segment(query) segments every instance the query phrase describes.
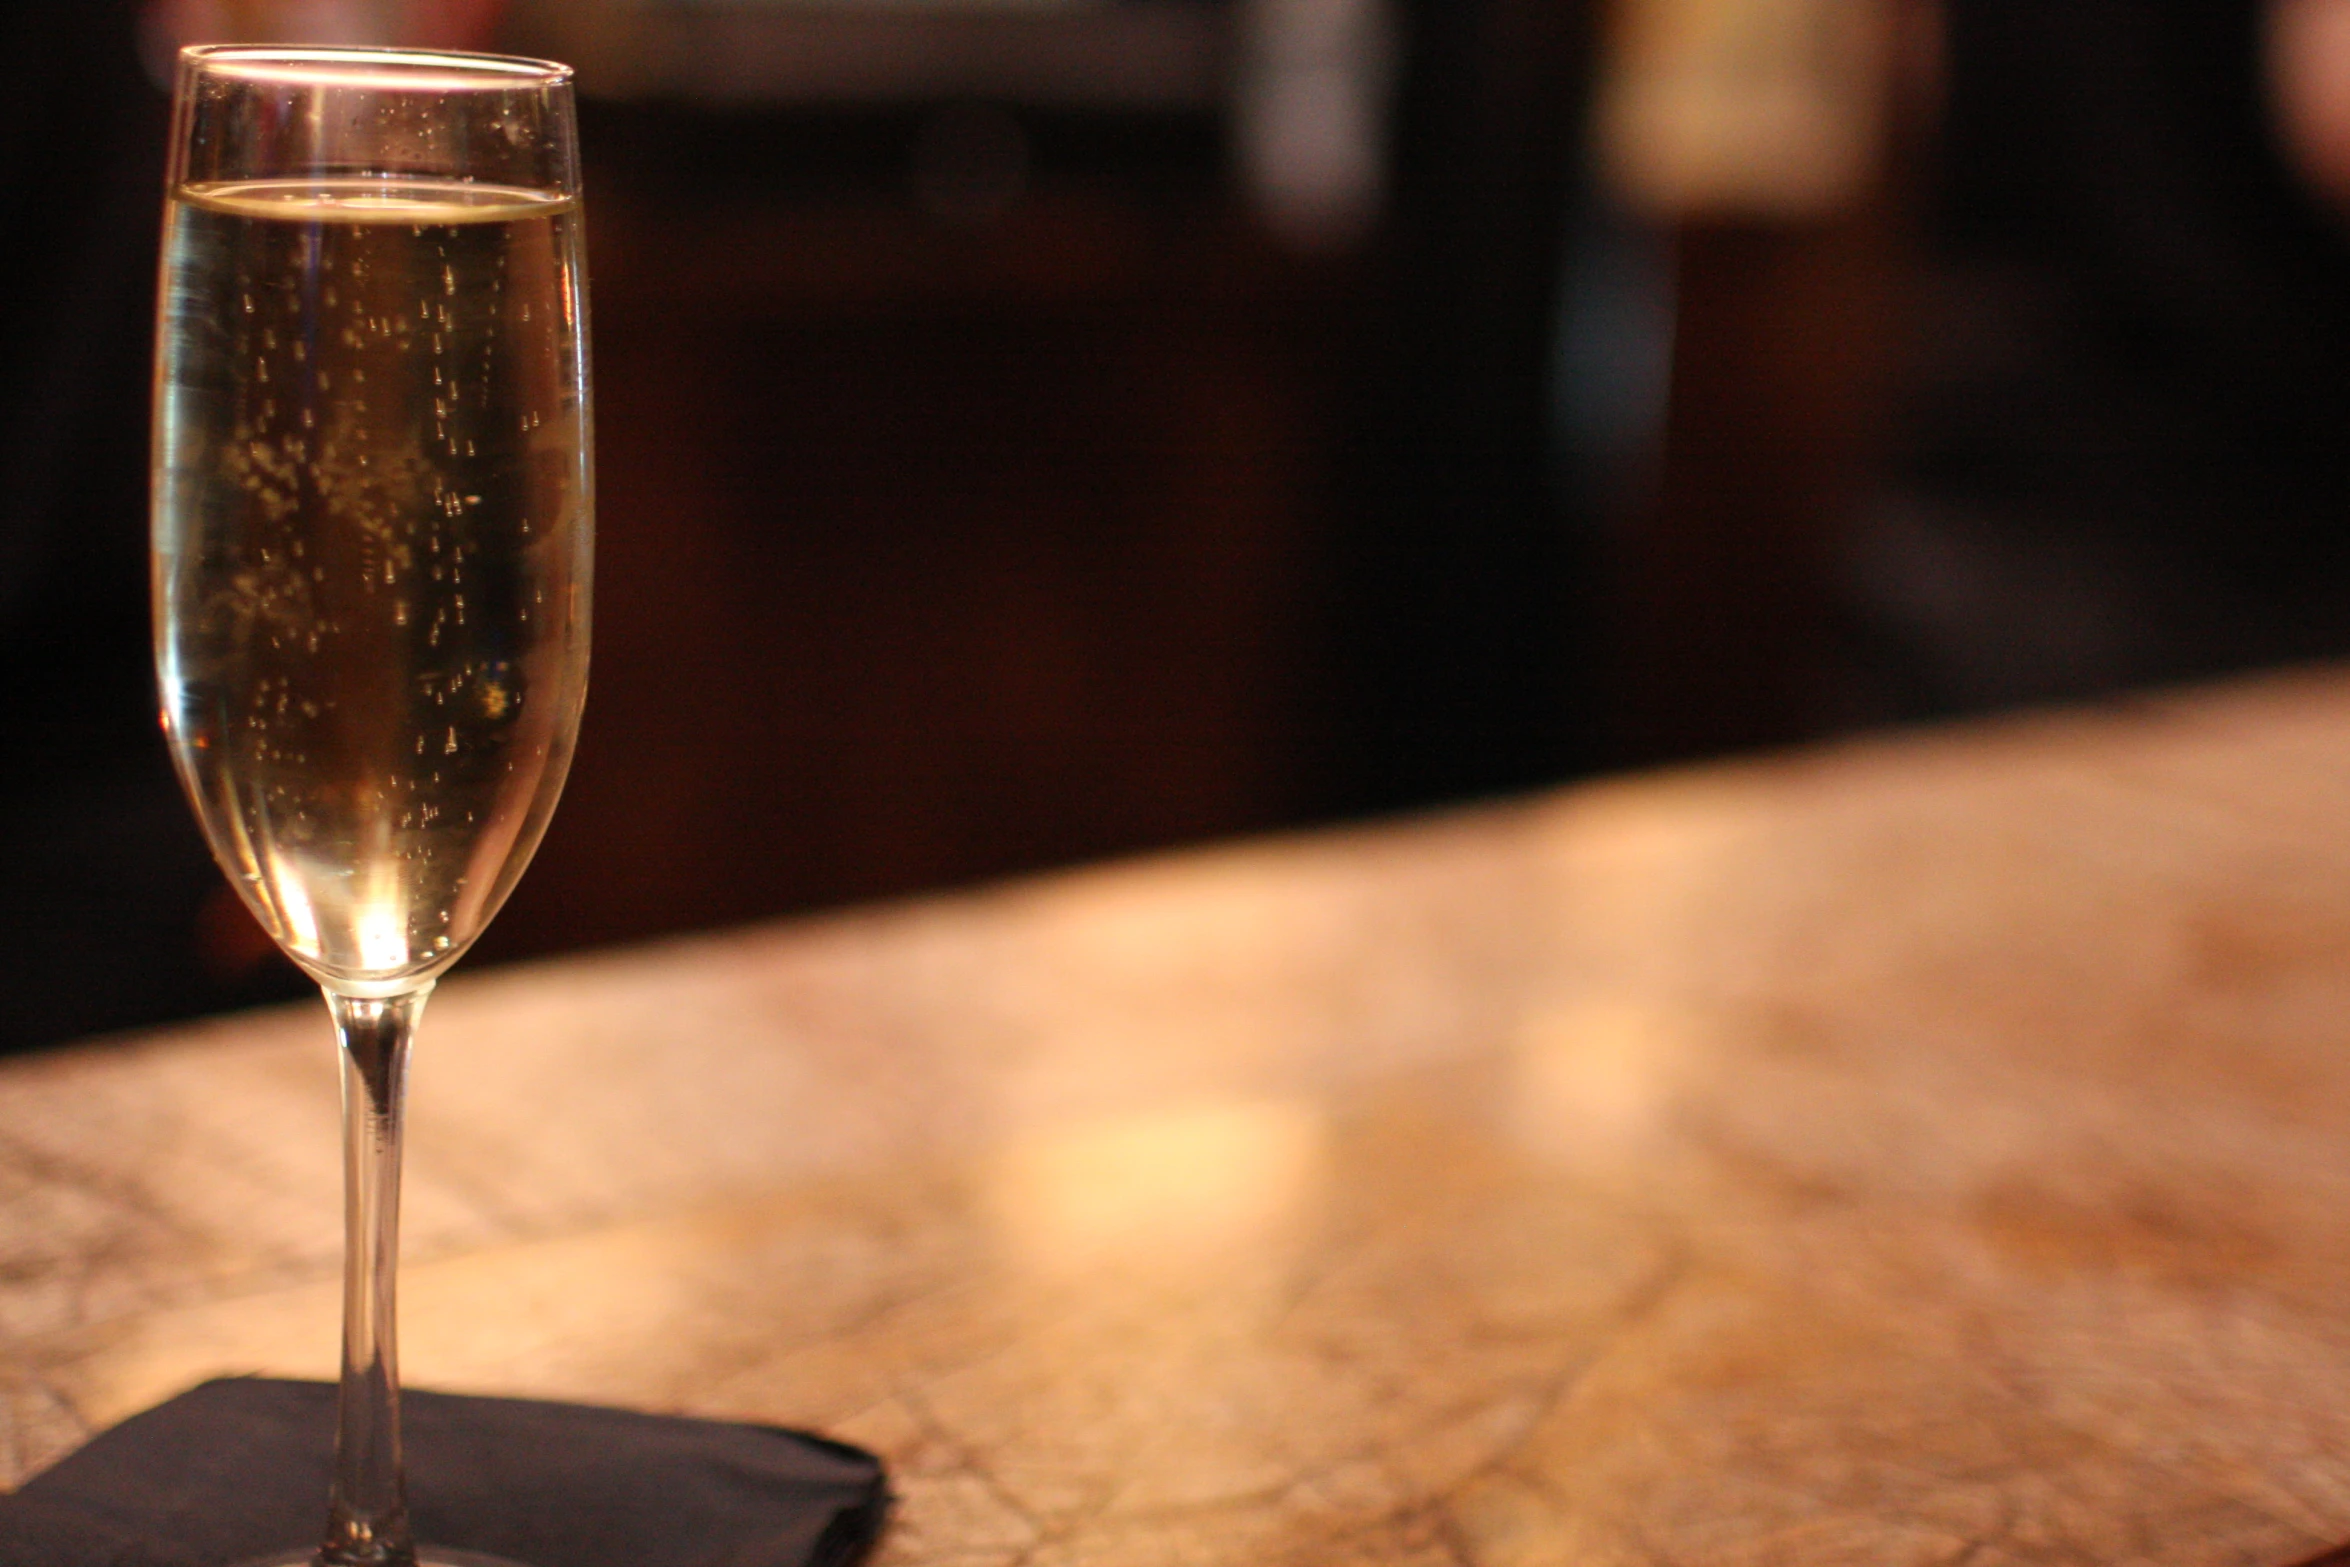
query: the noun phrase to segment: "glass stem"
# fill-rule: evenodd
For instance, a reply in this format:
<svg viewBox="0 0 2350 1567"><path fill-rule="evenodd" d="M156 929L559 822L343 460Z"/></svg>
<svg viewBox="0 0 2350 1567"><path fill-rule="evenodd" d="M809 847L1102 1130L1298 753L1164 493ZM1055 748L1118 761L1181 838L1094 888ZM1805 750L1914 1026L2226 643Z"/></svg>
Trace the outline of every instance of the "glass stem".
<svg viewBox="0 0 2350 1567"><path fill-rule="evenodd" d="M375 1000L326 992L340 1043L345 1153L345 1247L343 1348L335 1469L327 1533L318 1558L321 1567L413 1567L415 1557L406 1505L400 1426L395 1317L403 1100L408 1054L414 1028L432 988L429 984L403 995Z"/></svg>

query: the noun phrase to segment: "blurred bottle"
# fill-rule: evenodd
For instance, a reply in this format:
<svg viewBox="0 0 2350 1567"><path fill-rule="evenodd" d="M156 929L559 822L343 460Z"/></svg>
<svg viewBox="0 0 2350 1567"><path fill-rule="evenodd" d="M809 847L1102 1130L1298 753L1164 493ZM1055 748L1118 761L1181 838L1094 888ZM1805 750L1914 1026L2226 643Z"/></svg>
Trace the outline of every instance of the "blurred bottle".
<svg viewBox="0 0 2350 1567"><path fill-rule="evenodd" d="M1895 14L1889 0L1627 0L1616 7L1595 113L1602 169L1620 193L1641 210L1680 218L1697 214L1803 218L1837 210L1859 200L1879 166Z"/></svg>

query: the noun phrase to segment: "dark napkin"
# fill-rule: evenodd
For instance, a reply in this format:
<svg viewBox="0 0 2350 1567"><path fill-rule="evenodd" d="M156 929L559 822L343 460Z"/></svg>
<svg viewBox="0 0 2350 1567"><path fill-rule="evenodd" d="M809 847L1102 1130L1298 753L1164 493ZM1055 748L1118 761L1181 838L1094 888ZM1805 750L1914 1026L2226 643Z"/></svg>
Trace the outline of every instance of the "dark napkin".
<svg viewBox="0 0 2350 1567"><path fill-rule="evenodd" d="M498 1554L537 1567L844 1567L858 1560L876 1537L888 1500L880 1461L856 1448L777 1428L660 1417L605 1408L406 1391L402 1398L411 1512L420 1543ZM227 1378L206 1383L118 1425L0 1501L0 1562L9 1567L219 1567L255 1556L314 1545L323 1529L333 1438L335 1389L323 1383Z"/></svg>

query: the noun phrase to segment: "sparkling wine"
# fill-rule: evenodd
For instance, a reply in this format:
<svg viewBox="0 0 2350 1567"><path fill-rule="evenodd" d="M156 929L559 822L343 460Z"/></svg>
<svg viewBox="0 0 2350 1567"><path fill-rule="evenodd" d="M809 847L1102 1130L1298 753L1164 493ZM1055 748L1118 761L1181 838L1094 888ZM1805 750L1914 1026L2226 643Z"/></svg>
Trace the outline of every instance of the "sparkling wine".
<svg viewBox="0 0 2350 1567"><path fill-rule="evenodd" d="M590 491L576 204L560 198L476 184L372 178L182 187L169 202L157 395L155 599L163 716L180 772L217 852L271 935L315 977L351 993L392 994L438 974L481 932L527 863L560 791L585 682Z"/></svg>

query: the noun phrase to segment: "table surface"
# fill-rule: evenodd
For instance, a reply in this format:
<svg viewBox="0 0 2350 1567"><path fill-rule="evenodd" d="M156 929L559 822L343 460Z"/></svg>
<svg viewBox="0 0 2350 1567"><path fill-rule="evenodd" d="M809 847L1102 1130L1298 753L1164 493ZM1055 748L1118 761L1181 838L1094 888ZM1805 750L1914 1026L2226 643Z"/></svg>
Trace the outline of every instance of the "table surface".
<svg viewBox="0 0 2350 1567"><path fill-rule="evenodd" d="M886 1455L903 1503L878 1559L892 1567L1178 1564L2286 1563L2350 1535L2350 676L2318 673L2084 713L1897 738L1585 788L1414 823L1209 850L879 910L449 980L427 1016L412 1084L403 1368L412 1382L821 1427ZM322 1011L304 1007L77 1048L0 1065L0 1484L16 1484L102 1426L213 1373L329 1373L339 1270L335 1077Z"/></svg>

